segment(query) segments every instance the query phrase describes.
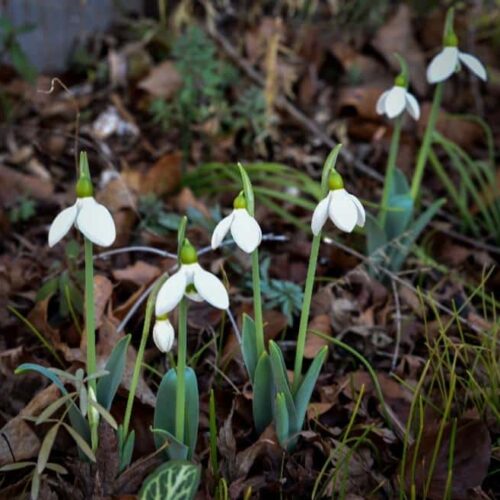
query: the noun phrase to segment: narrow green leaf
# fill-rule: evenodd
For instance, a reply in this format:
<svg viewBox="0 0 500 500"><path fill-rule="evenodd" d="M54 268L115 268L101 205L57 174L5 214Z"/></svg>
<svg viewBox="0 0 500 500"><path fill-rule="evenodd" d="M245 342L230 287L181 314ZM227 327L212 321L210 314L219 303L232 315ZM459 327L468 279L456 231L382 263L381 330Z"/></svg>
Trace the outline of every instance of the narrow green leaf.
<svg viewBox="0 0 500 500"><path fill-rule="evenodd" d="M218 468L217 445L217 435L218 437L217 428L216 414L215 403L215 398L213 389L210 390L209 407L209 454L210 452L209 460L214 476L218 476L219 466Z"/></svg>
<svg viewBox="0 0 500 500"><path fill-rule="evenodd" d="M187 446L179 441L177 439L174 435L167 431L162 429L152 429L155 437L155 443L159 442L160 446L157 445L157 449L165 447L165 443L167 443L168 448L166 448L167 452L166 454L169 460L186 460L188 455L189 450Z"/></svg>
<svg viewBox="0 0 500 500"><path fill-rule="evenodd" d="M71 397L75 396L75 393L69 393L62 396L45 408L37 417L35 421L35 425L39 425L44 422L48 419L58 410L64 405L66 404Z"/></svg>
<svg viewBox="0 0 500 500"><path fill-rule="evenodd" d="M275 387L277 392L283 392L287 406L287 407L291 430L296 433L297 421L297 416L295 406L289 384L283 356L279 347L274 341L270 341L269 344L270 359L272 370Z"/></svg>
<svg viewBox="0 0 500 500"><path fill-rule="evenodd" d="M198 487L200 481L201 471L200 467L186 461L171 461L157 468L151 475L146 478L139 494L139 500L191 500L195 497Z"/></svg>
<svg viewBox="0 0 500 500"><path fill-rule="evenodd" d="M328 190L328 182L330 173L333 168L335 168L338 156L342 147L342 144L338 143L332 150L325 161L324 166L322 171L321 186L322 198L327 194Z"/></svg>
<svg viewBox="0 0 500 500"><path fill-rule="evenodd" d="M273 405L275 389L270 359L268 354L264 351L261 355L257 364L253 386L253 416L256 429L258 433L262 433L265 428L273 421Z"/></svg>
<svg viewBox="0 0 500 500"><path fill-rule="evenodd" d="M106 410L110 410L114 398L121 382L126 363L127 350L131 337L130 335L126 335L114 347L106 364L105 369L109 373L100 378L97 383L96 399Z"/></svg>
<svg viewBox="0 0 500 500"><path fill-rule="evenodd" d="M177 253L179 262L180 262L180 255L183 243L185 238L185 234L188 220L187 216L183 216L180 221L177 235L178 249Z"/></svg>
<svg viewBox="0 0 500 500"><path fill-rule="evenodd" d="M120 471L123 471L130 464L132 457L134 447L135 439L135 430L132 430L121 447L120 450Z"/></svg>
<svg viewBox="0 0 500 500"><path fill-rule="evenodd" d="M38 456L36 469L40 475L45 468L50 456L51 451L61 423L57 423L51 427L45 436L41 445L40 450Z"/></svg>
<svg viewBox="0 0 500 500"><path fill-rule="evenodd" d="M198 434L199 422L199 394L197 381L195 372L191 367L186 367L185 378L186 398L185 402L186 406L185 411L185 434L186 432L185 443L189 448L188 458L191 458L195 451Z"/></svg>
<svg viewBox="0 0 500 500"><path fill-rule="evenodd" d="M247 205L247 210L251 216L254 216L255 208L255 203L253 190L251 181L245 169L240 162L238 166L240 172L243 189Z"/></svg>
<svg viewBox="0 0 500 500"><path fill-rule="evenodd" d="M58 464L48 462L50 463L47 463L45 468L49 470L51 470L59 474L68 474L68 470L62 466Z"/></svg>
<svg viewBox="0 0 500 500"><path fill-rule="evenodd" d="M118 426L115 419L113 417L104 407L97 402L89 399L88 402L90 405L94 407L103 418L113 429L117 430Z"/></svg>
<svg viewBox="0 0 500 500"><path fill-rule="evenodd" d="M63 422L62 424L74 440L82 452L93 462L97 461L96 460L95 456L89 445L87 443L78 432L69 425Z"/></svg>
<svg viewBox="0 0 500 500"><path fill-rule="evenodd" d="M16 462L9 464L3 465L5 466L0 467L0 472L6 472L18 470L23 468L36 466L36 463L32 461L23 461L21 462Z"/></svg>
<svg viewBox="0 0 500 500"><path fill-rule="evenodd" d="M253 384L257 362L257 354L255 338L256 333L255 324L252 318L246 314L243 314L242 335L242 341L241 346L244 362L251 381Z"/></svg>
<svg viewBox="0 0 500 500"><path fill-rule="evenodd" d="M410 193L405 194L396 194L390 195L388 202L388 207L385 224L385 231L387 239L390 240L400 237L407 229L411 222L413 214L413 200Z"/></svg>
<svg viewBox="0 0 500 500"><path fill-rule="evenodd" d="M390 263L390 269L394 272L398 272L402 266L413 244L418 238L420 234L429 223L444 203L445 199L440 199L435 201L432 205L427 208L410 227L403 238L400 239L397 247L391 248L389 253Z"/></svg>
<svg viewBox="0 0 500 500"><path fill-rule="evenodd" d="M297 432L302 429L309 402L324 361L328 352L328 349L325 345L318 353L311 364L304 377L295 395L294 400L297 416Z"/></svg>
<svg viewBox="0 0 500 500"><path fill-rule="evenodd" d="M287 409L286 399L284 393L280 392L276 394L275 405L275 414L276 432L278 440L282 447L286 449L288 444L288 440L290 436L290 428L289 417Z"/></svg>
<svg viewBox="0 0 500 500"><path fill-rule="evenodd" d="M366 239L367 247L367 254L371 257L374 255L387 244L387 240L386 235L384 231L379 224L378 220L374 217L371 214L367 213L365 228Z"/></svg>

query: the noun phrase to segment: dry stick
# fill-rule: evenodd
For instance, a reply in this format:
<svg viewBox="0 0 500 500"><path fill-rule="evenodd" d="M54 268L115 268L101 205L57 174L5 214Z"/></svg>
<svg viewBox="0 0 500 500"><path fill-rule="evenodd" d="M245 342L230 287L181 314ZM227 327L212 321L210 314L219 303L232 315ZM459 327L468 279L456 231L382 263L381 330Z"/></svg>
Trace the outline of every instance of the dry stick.
<svg viewBox="0 0 500 500"><path fill-rule="evenodd" d="M277 106L286 112L305 128L309 130L313 135L317 137L327 146L332 150L338 143L327 135L315 121L309 118L299 109L286 98L282 95L278 95L275 102ZM217 41L229 58L235 62L247 75L253 81L263 88L265 87L265 78L257 71L253 68L251 64L245 61L228 39L217 31L211 23L207 23L207 30L212 37ZM500 254L500 248L480 242L462 235L456 232L442 227L439 223L432 222L429 224L436 230L457 240L475 247L480 248L495 254ZM344 148L340 151L340 155L346 162L373 179L383 182L385 178L371 167L355 157L348 149ZM450 214L440 210L438 213L453 223L460 222ZM428 206L424 199L423 205Z"/></svg>
<svg viewBox="0 0 500 500"><path fill-rule="evenodd" d="M395 370L399 356L400 345L401 339L401 313L399 297L395 281L391 277L391 283L393 291L394 298L396 311L394 319L396 324L396 339L393 356L391 364L391 371Z"/></svg>

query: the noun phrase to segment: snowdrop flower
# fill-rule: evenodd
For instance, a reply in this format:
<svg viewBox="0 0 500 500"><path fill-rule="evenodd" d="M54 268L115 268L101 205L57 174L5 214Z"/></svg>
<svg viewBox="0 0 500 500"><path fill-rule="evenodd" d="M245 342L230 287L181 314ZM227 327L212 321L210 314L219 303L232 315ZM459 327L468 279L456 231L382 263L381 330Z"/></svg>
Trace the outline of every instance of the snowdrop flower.
<svg viewBox="0 0 500 500"><path fill-rule="evenodd" d="M390 89L382 93L377 102L376 107L377 113L382 115L384 114L391 119L401 115L405 109L415 120L418 120L420 116L420 108L416 99L407 89L405 84L400 80L398 81L399 76L395 81L395 85Z"/></svg>
<svg viewBox="0 0 500 500"><path fill-rule="evenodd" d="M452 32L445 36L444 43L444 47L440 53L433 58L427 69L427 81L432 84L444 81L449 78L452 74L460 69L460 63L463 63L471 72L484 81L488 80L485 66L473 55L463 52L458 49L458 37Z"/></svg>
<svg viewBox="0 0 500 500"><path fill-rule="evenodd" d="M186 238L183 244L180 255L180 268L177 272L167 279L160 289L157 296L155 307L156 316L159 317L163 316L175 308L184 296L196 301L205 301L216 308L226 310L229 306L229 300L226 288L218 278L211 273L206 271L198 264L197 253L195 249Z"/></svg>
<svg viewBox="0 0 500 500"><path fill-rule="evenodd" d="M161 352L165 353L169 352L172 348L174 341L175 337L175 333L174 329L167 316L165 315L157 318L153 330L153 339L156 346Z"/></svg>
<svg viewBox="0 0 500 500"><path fill-rule="evenodd" d="M399 60L401 67L401 73L396 77L392 88L382 93L377 102L376 109L377 113L382 115L385 114L390 119L395 118L400 115L406 110L416 121L420 116L420 107L415 97L408 91L409 77L409 72L407 63L398 53L394 56Z"/></svg>
<svg viewBox="0 0 500 500"><path fill-rule="evenodd" d="M329 183L329 194L322 200L321 200L314 211L311 225L312 231L315 236L320 233L328 217L329 217L338 228L346 232L351 232L356 225L362 227L365 223L365 212L364 208L358 199L345 190L342 177L335 170L330 174Z"/></svg>
<svg viewBox="0 0 500 500"><path fill-rule="evenodd" d="M76 193L77 199L75 204L59 213L51 224L48 237L49 246L52 247L60 241L69 231L73 225L89 240L94 244L105 247L110 246L114 241L116 237L116 231L113 219L107 208L97 202L93 196L93 189L91 181L84 173L80 177L76 185Z"/></svg>
<svg viewBox="0 0 500 500"><path fill-rule="evenodd" d="M238 247L245 252L251 254L258 246L262 239L262 231L257 221L249 214L244 194L240 193L235 199L233 203L234 208L232 212L218 223L213 233L211 243L212 249L218 248L230 229L233 238Z"/></svg>

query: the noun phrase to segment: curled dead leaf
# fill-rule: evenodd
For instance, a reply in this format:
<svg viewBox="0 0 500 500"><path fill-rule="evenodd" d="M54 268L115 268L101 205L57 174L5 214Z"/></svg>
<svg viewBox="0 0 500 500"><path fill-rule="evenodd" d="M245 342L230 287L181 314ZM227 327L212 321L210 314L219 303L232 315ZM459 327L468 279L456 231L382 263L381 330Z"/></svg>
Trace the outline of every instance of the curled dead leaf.
<svg viewBox="0 0 500 500"><path fill-rule="evenodd" d="M330 321L330 316L327 314L322 314L313 318L309 324L304 353L304 357L308 359L313 359L322 347L328 345L328 341L311 332L316 331L328 336L331 336L332 331Z"/></svg>

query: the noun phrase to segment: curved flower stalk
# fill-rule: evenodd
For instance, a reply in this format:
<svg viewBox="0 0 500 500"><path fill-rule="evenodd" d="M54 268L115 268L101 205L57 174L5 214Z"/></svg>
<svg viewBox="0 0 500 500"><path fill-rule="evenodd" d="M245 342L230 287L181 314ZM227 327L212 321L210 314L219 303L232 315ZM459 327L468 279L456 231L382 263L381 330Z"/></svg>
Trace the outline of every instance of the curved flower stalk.
<svg viewBox="0 0 500 500"><path fill-rule="evenodd" d="M413 95L408 92L409 80L409 71L407 63L399 54L394 54L401 66L401 72L395 79L393 87L381 95L377 103L376 108L377 113L381 114L385 114L390 118L396 118L393 129L384 181L384 185L380 211L378 215L378 219L381 227L384 229L388 210L389 200L393 191L397 157L400 140L403 118L403 111L405 110L417 121L420 116L420 108L418 102Z"/></svg>
<svg viewBox="0 0 500 500"><path fill-rule="evenodd" d="M321 200L315 209L312 218L311 227L312 231L315 236L319 235L328 218L341 230L347 232L352 232L356 225L360 227L364 226L366 217L364 208L358 198L347 192L344 188L343 180L340 174L333 170L330 174L328 182L329 192L326 197Z"/></svg>
<svg viewBox="0 0 500 500"><path fill-rule="evenodd" d="M163 353L168 353L172 348L174 343L175 337L175 331L172 325L167 316L157 318L153 330L153 340L157 348Z"/></svg>
<svg viewBox="0 0 500 500"><path fill-rule="evenodd" d="M48 238L49 246L53 247L68 233L72 226L75 226L88 240L97 245L105 247L112 245L116 237L116 228L111 214L106 207L98 203L93 196L93 187L89 176L85 172L82 168L80 172L80 177L76 185L76 201L72 206L65 209L60 212L53 221L50 228Z"/></svg>
<svg viewBox="0 0 500 500"><path fill-rule="evenodd" d="M253 216L249 214L245 197L243 191L234 199L233 206L234 208L232 212L218 223L213 233L211 241L212 250L218 248L229 231L231 231L231 234L237 246L243 251L250 254L260 245L262 238L262 232L260 226Z"/></svg>
<svg viewBox="0 0 500 500"><path fill-rule="evenodd" d="M200 302L204 300L214 307L224 310L229 307L229 297L226 289L220 280L213 274L204 270L198 263L197 252L186 238L182 245L180 256L180 267L178 271L166 280L160 289L157 296L155 311L157 318L164 316L175 308L180 303L184 296L194 301Z"/></svg>
<svg viewBox="0 0 500 500"><path fill-rule="evenodd" d="M426 128L420 149L418 154L417 161L411 185L411 195L413 200L417 200L419 196L424 171L429 154L436 125L443 94L443 86L445 81L454 73L460 69L462 62L473 73L481 79L485 81L487 78L487 73L485 68L481 62L474 56L463 52L458 49L459 41L457 36L453 29L454 9L450 8L448 11L443 32L443 50L433 58L427 69L427 79L429 83L436 84L433 100Z"/></svg>

